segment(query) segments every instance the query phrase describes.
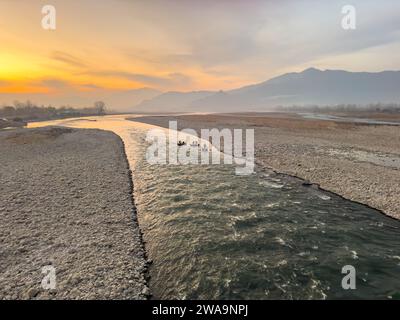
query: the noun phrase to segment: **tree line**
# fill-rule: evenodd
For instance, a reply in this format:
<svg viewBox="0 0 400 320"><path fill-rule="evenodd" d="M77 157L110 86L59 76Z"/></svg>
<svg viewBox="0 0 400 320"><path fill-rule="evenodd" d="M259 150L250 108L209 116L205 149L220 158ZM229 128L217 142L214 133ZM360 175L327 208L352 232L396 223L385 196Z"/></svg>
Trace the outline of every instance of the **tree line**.
<svg viewBox="0 0 400 320"><path fill-rule="evenodd" d="M15 101L13 105L0 107L0 118L15 121L44 120L83 116L102 115L106 114L106 107L104 101L96 101L92 107L80 108L75 108L68 106L62 106L58 108L51 106L39 106L29 101L23 102Z"/></svg>
<svg viewBox="0 0 400 320"><path fill-rule="evenodd" d="M386 103L388 104L380 103L376 103L374 104L363 105L353 104L348 104L328 105L324 106L318 105L310 105L300 106L296 105L290 106L279 106L277 109L282 111L309 112L362 112L392 113L400 113L400 104L394 103Z"/></svg>

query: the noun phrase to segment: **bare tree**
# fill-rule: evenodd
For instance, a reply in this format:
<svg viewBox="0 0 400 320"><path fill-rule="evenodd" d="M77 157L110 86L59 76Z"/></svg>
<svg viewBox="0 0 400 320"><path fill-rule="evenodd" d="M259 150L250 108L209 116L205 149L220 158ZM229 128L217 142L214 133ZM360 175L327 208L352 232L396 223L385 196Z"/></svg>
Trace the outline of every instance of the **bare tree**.
<svg viewBox="0 0 400 320"><path fill-rule="evenodd" d="M96 112L100 115L104 115L105 113L106 107L104 102L102 101L98 101L94 103L94 108L98 111Z"/></svg>

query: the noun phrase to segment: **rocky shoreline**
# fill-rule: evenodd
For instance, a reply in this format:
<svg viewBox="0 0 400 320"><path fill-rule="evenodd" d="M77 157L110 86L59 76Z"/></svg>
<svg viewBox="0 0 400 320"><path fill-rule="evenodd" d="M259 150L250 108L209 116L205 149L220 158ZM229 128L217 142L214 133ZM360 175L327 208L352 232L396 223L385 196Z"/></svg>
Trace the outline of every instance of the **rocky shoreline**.
<svg viewBox="0 0 400 320"><path fill-rule="evenodd" d="M18 129L0 132L0 179L1 183L0 202L0 299L146 299L150 296L146 278L148 264L138 223L132 194L133 183L122 140L117 135L106 131L47 127L35 129ZM53 270L54 278L49 280L49 270Z"/></svg>

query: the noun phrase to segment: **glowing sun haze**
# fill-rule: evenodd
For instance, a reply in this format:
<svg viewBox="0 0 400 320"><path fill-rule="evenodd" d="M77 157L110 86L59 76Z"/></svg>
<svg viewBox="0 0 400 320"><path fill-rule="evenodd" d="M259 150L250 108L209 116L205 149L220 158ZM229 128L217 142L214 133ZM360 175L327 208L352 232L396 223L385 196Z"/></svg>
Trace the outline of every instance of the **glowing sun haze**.
<svg viewBox="0 0 400 320"><path fill-rule="evenodd" d="M76 0L28 1L0 0L0 103L10 103L15 100L30 99L39 103L66 103L82 105L115 93L146 87L162 91L173 90L185 91L194 90L226 90L266 80L282 73L302 70L311 66L324 69L344 69L352 71L400 70L400 2L395 0L379 1L359 0L350 2L357 8L357 30L346 31L341 28L342 7L347 1L178 1ZM47 4L54 5L57 11L57 29L53 31L44 30L41 25L42 14L40 9Z"/></svg>

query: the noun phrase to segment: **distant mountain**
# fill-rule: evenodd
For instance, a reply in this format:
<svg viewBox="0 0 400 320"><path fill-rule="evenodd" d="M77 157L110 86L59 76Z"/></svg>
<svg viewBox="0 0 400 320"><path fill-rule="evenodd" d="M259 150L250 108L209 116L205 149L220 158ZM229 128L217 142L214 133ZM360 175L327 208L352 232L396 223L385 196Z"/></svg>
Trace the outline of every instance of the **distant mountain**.
<svg viewBox="0 0 400 320"><path fill-rule="evenodd" d="M165 93L136 106L151 111L222 112L245 111L261 111L270 109L277 106L304 105L364 104L373 103L400 103L400 71L385 71L376 73L364 72L351 72L339 70L321 70L310 68L298 73L288 73L258 84L243 87L238 89L227 91L197 93L193 92L184 93L180 92Z"/></svg>
<svg viewBox="0 0 400 320"><path fill-rule="evenodd" d="M161 91L155 89L149 88L138 88L140 89L135 89L117 92L114 93L105 97L104 96L104 101L110 109L122 112L131 112L134 106L142 102L142 101L150 99L157 96L161 94Z"/></svg>
<svg viewBox="0 0 400 320"><path fill-rule="evenodd" d="M216 92L208 91L197 91L193 92L167 92L159 95L151 99L143 101L134 107L133 110L136 112L180 112L185 111L188 106L193 102L204 98L212 95Z"/></svg>

